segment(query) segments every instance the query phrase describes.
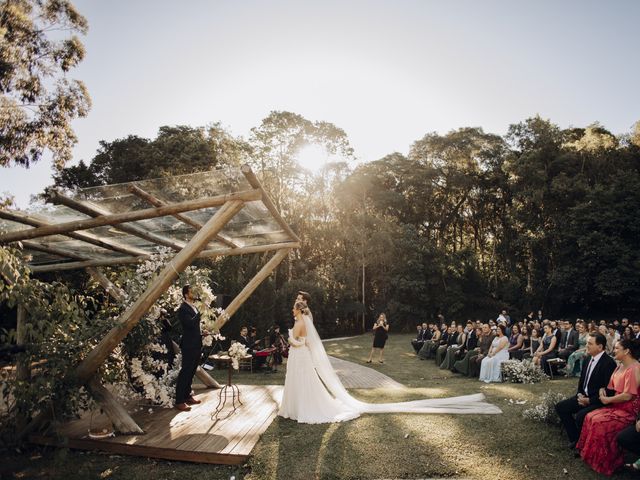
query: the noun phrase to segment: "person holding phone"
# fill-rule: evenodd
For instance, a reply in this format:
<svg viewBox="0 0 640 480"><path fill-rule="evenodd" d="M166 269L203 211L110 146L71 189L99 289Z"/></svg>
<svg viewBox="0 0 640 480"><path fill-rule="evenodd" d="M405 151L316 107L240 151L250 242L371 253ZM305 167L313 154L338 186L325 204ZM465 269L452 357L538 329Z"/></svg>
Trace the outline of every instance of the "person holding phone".
<svg viewBox="0 0 640 480"><path fill-rule="evenodd" d="M384 363L383 357L383 353L386 341L388 338L388 334L389 326L387 322L386 315L383 313L381 313L378 318L373 327L374 339L372 348L367 363L372 363L372 358L376 349L379 350L379 363Z"/></svg>

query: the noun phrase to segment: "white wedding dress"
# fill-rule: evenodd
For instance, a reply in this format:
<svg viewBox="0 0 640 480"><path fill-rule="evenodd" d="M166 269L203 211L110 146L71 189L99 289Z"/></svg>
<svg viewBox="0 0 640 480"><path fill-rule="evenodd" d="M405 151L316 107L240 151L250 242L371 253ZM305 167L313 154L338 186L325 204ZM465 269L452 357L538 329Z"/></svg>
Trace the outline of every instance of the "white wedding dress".
<svg viewBox="0 0 640 480"><path fill-rule="evenodd" d="M374 404L362 402L351 396L344 387L332 367L320 338L313 324L311 316L303 315L307 336L295 339L290 336L292 347L289 351L284 389L279 412L280 416L296 420L301 423L332 423L353 419L364 413L443 413L466 414L498 414L502 412L498 407L486 402L483 394L477 394L446 398L430 399L393 403Z"/></svg>

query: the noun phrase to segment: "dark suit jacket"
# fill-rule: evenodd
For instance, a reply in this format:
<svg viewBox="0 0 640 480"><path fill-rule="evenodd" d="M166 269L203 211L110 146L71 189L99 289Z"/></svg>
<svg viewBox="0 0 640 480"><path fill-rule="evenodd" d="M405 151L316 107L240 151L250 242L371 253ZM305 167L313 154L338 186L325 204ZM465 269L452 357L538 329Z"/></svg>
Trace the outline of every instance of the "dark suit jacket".
<svg viewBox="0 0 640 480"><path fill-rule="evenodd" d="M470 351L474 349L478 346L478 338L474 329L471 332L467 334L467 338L465 346L465 350Z"/></svg>
<svg viewBox="0 0 640 480"><path fill-rule="evenodd" d="M483 355L487 355L495 336L494 334L490 334L487 336L483 335L480 339L478 343L478 347L480 348L480 353Z"/></svg>
<svg viewBox="0 0 640 480"><path fill-rule="evenodd" d="M615 360L605 353L604 353L598 362L590 376L588 387L589 399L591 405L602 405L599 399L599 392L600 388L606 388L614 371L617 366ZM584 385L586 378L586 373L591 356L586 356L583 362L581 374L578 386L578 393L585 395ZM608 391L609 396L613 393L610 389Z"/></svg>
<svg viewBox="0 0 640 480"><path fill-rule="evenodd" d="M183 333L180 345L182 349L200 349L202 346L202 337L200 327L200 313L196 311L184 301L179 308L177 314L179 320L182 326Z"/></svg>
<svg viewBox="0 0 640 480"><path fill-rule="evenodd" d="M578 331L572 328L569 332L563 331L559 346L560 349L566 348L568 350L573 351L577 349L578 342L579 336ZM565 342L568 336L567 346L565 348Z"/></svg>
<svg viewBox="0 0 640 480"><path fill-rule="evenodd" d="M239 336L236 341L241 344L248 348L250 350L252 350L252 346L253 348L251 337L248 336L246 337Z"/></svg>

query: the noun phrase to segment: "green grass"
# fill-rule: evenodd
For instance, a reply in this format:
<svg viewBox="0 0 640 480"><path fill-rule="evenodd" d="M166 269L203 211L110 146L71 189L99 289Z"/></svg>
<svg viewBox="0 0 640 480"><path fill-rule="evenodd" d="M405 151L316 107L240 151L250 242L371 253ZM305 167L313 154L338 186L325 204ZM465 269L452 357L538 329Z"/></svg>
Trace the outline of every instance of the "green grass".
<svg viewBox="0 0 640 480"><path fill-rule="evenodd" d="M61 478L100 478L100 474L111 467L112 473L106 478L139 479L190 478L227 479L234 473L238 479L351 479L457 477L483 479L578 478L583 479L602 478L573 456L566 446L567 440L559 428L524 420L521 416L524 409L536 404L543 393L550 390L571 395L576 387L576 379L559 379L534 385L502 384L487 385L437 368L433 361L419 361L412 352L409 335L391 335L385 350L385 365L374 363L373 367L408 387L400 390L353 390L353 394L362 400L374 402L400 401L426 397L443 397L481 392L504 411L503 415L428 415L394 414L366 415L347 423L324 425L300 425L290 420L276 418L256 447L248 463L240 468L211 466L55 450L35 450L23 455L13 455L0 469L0 478L10 471L24 474L25 478ZM367 358L372 340L370 334L325 344L329 353L346 360L363 363ZM263 384L284 383L283 369L275 375L240 373L233 378L240 383ZM510 404L510 400L528 400L525 405ZM631 474L621 474L617 478L632 478ZM41 457L29 461L34 454Z"/></svg>

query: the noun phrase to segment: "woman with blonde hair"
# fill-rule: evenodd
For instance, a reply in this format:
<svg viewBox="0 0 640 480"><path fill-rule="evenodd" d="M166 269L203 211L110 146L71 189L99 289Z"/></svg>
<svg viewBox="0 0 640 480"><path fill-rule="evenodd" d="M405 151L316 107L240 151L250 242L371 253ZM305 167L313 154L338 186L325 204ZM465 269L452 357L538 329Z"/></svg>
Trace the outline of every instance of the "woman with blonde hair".
<svg viewBox="0 0 640 480"><path fill-rule="evenodd" d="M381 313L373 327L374 336L373 345L367 363L371 363L375 350L378 349L380 353L379 354L379 363L384 363L383 356L384 349L388 335L389 325L388 325L385 313Z"/></svg>

